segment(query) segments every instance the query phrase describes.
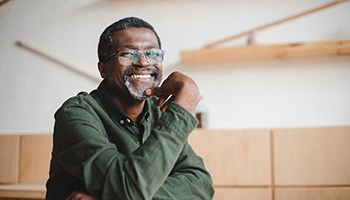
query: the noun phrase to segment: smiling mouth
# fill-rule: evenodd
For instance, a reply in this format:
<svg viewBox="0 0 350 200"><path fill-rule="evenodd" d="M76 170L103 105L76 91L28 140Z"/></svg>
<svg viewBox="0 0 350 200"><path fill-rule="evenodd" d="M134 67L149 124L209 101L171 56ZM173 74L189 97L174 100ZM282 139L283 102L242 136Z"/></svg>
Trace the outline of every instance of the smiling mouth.
<svg viewBox="0 0 350 200"><path fill-rule="evenodd" d="M159 69L155 68L143 68L141 69L134 67L131 68L125 71L124 76L124 81L128 81L134 82L135 80L135 83L139 81L142 82L153 82L152 84L156 86L157 85L159 85L160 81L160 73Z"/></svg>
<svg viewBox="0 0 350 200"><path fill-rule="evenodd" d="M130 77L134 79L149 79L153 77L155 75L151 74L131 74Z"/></svg>

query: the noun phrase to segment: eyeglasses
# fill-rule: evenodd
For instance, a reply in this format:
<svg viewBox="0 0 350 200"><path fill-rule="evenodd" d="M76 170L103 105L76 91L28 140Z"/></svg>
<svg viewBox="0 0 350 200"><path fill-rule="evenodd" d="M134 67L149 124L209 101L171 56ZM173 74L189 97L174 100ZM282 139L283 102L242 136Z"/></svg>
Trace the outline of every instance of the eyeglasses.
<svg viewBox="0 0 350 200"><path fill-rule="evenodd" d="M136 64L140 59L142 54L149 64L159 64L163 61L164 55L164 50L160 49L150 49L148 50L126 50L118 51L111 55L110 55L108 59L109 59L114 56L117 56L118 58L119 63L123 65L132 65Z"/></svg>

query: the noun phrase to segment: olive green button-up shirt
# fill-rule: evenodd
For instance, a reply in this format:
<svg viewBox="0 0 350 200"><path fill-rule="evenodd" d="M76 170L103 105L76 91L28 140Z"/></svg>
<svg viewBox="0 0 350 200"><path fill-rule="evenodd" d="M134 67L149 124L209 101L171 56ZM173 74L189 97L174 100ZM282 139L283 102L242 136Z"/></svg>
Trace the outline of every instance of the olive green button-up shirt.
<svg viewBox="0 0 350 200"><path fill-rule="evenodd" d="M204 166L202 159L195 153L187 142L187 138L197 124L197 120L183 108L175 103L171 103L166 112L160 111L153 98L146 101L144 110L138 124L129 119L128 115L113 102L113 101L103 80L98 89L89 93L82 93L67 100L55 114L54 141L50 170L50 176L47 182L47 190L46 199L53 200L64 199L74 191L81 191L94 196L98 199L109 200L170 199L199 200L212 199L214 191L211 178Z"/></svg>

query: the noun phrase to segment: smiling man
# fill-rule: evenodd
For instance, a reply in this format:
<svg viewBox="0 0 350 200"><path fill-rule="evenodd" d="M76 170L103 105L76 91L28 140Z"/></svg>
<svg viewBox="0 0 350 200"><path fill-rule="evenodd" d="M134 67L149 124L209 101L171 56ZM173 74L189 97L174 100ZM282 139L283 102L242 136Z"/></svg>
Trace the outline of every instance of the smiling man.
<svg viewBox="0 0 350 200"><path fill-rule="evenodd" d="M81 93L67 100L55 114L54 141L46 199L97 199L110 200L168 199L201 200L212 199L214 191L211 178L205 167L201 158L195 153L187 142L188 137L198 123L193 114L200 98L198 87L192 79L179 72L171 73L160 86L162 79L162 63L164 55L159 37L151 25L139 18L129 17L118 21L106 28L100 38L98 49L99 62L98 68L103 79L98 88L90 93Z"/></svg>

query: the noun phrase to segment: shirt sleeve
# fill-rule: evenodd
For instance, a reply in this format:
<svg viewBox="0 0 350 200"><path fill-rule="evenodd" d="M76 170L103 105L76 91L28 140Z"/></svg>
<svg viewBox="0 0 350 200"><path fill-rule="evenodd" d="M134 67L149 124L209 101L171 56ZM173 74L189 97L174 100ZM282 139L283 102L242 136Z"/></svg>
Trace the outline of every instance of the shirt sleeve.
<svg viewBox="0 0 350 200"><path fill-rule="evenodd" d="M101 199L149 199L168 196L175 195L171 188L175 184L177 188L186 181L188 185L193 184L186 189L190 189L194 194L203 195L203 191L204 187L199 184L201 177L205 177L206 182L208 179L207 173L203 171L202 164L198 164L198 158L193 159L190 157L195 157L187 145L187 139L189 134L195 127L196 123L195 119L180 106L172 103L157 122L147 140L141 146L131 153L127 155L120 153L115 145L109 141L105 130L98 116L89 106L75 104L67 105L60 109L56 114L55 134L54 137L55 142L54 153L57 157L59 165L72 176L78 180L83 182L84 186L89 193ZM180 127L172 122L182 123ZM186 188L182 187L180 191L185 192Z"/></svg>
<svg viewBox="0 0 350 200"><path fill-rule="evenodd" d="M214 194L214 190L211 177L205 167L201 157L200 157L194 152L189 144L186 144L176 164L171 173L152 199L155 200L168 200L166 199L187 200L189 199L194 200L211 200Z"/></svg>

